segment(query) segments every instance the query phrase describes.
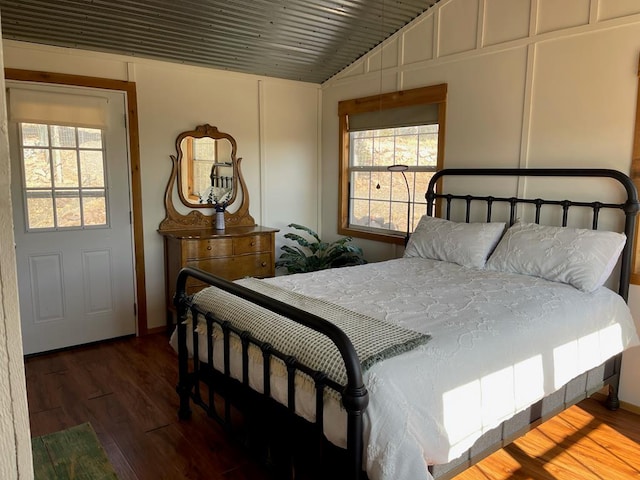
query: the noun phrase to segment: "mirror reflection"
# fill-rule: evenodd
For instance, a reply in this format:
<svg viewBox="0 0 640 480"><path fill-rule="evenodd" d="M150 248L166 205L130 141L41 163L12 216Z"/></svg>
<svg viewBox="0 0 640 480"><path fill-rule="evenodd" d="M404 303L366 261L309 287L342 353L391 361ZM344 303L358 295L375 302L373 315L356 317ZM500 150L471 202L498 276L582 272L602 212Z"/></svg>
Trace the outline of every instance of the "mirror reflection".
<svg viewBox="0 0 640 480"><path fill-rule="evenodd" d="M197 138L189 136L183 139L180 147L183 155L182 170L182 190L185 194L185 199L191 204L212 206L219 205L227 205L233 196L233 175L232 144L226 139L216 139L208 137Z"/></svg>
<svg viewBox="0 0 640 480"><path fill-rule="evenodd" d="M178 153L178 192L182 203L191 208L214 208L222 212L235 200L237 191L237 180L236 147L235 140L229 135L218 131L216 127L208 125L197 126L195 131L181 133L176 142Z"/></svg>

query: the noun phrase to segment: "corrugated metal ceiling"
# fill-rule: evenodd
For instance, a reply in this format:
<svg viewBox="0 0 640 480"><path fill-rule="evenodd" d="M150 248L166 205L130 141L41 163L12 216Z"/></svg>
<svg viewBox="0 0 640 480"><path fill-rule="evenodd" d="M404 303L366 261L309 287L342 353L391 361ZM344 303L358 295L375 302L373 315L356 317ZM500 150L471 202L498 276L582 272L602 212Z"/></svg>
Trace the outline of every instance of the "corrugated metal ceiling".
<svg viewBox="0 0 640 480"><path fill-rule="evenodd" d="M437 2L438 0L362 0L329 1L325 0L207 0L203 1L189 0L0 0L3 38L8 39L151 58L281 78L321 83L340 71Z"/></svg>

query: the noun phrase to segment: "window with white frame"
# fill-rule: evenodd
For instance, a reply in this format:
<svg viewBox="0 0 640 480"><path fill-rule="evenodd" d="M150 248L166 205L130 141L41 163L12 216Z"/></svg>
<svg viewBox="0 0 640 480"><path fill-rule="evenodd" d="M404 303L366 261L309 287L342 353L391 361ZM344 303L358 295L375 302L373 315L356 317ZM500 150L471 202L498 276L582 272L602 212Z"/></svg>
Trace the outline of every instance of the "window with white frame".
<svg viewBox="0 0 640 480"><path fill-rule="evenodd" d="M369 229L373 232L380 231L398 233L412 232L417 222L426 212L426 201L424 195L431 177L437 169L438 135L439 124L429 124L416 126L369 130L350 132L350 165L349 224L361 228Z"/></svg>
<svg viewBox="0 0 640 480"><path fill-rule="evenodd" d="M341 132L340 211L339 233L353 236L397 243L401 243L414 228L422 215L426 214L425 192L432 175L442 167L446 92L446 85L435 86L341 102L339 108Z"/></svg>
<svg viewBox="0 0 640 480"><path fill-rule="evenodd" d="M30 123L19 123L23 181L23 191L26 213L26 225L28 231L46 230L77 229L96 227L103 227L108 225L104 143L102 129Z"/></svg>
<svg viewBox="0 0 640 480"><path fill-rule="evenodd" d="M27 86L9 88L9 121L17 123L22 170L22 191L24 200L26 229L31 232L57 230L109 227L106 163L104 133L108 125L107 98L93 95L82 95L59 92L44 91Z"/></svg>

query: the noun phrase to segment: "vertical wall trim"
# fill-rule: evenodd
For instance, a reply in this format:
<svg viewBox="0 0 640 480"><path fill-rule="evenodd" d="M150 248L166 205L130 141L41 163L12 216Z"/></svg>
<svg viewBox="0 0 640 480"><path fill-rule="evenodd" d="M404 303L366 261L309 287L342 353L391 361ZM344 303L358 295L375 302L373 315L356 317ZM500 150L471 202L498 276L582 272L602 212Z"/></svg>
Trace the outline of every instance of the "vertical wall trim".
<svg viewBox="0 0 640 480"><path fill-rule="evenodd" d="M636 106L636 112L634 130L630 175L634 182L637 188L640 188L640 57L638 63L638 67L636 73L638 79L637 83ZM631 282L635 284L640 284L640 256L638 253L638 234L640 231L640 226L636 222L636 232L634 250L634 256L632 262L632 269Z"/></svg>
<svg viewBox="0 0 640 480"><path fill-rule="evenodd" d="M589 24L594 24L598 22L599 18L599 14L600 0L591 0L590 5Z"/></svg>
<svg viewBox="0 0 640 480"><path fill-rule="evenodd" d="M525 69L525 84L523 104L523 109L521 138L519 160L519 168L527 168L529 163L529 153L531 126L531 122L533 102L533 91L535 75L535 64L537 48L535 44L530 44L527 48L527 60ZM520 177L518 181L517 194L524 195L526 191L526 178Z"/></svg>
<svg viewBox="0 0 640 480"><path fill-rule="evenodd" d="M531 124L533 86L536 48L537 42L534 42L527 45L527 59L525 75L525 86L523 102L523 109L521 138L519 158L519 168L526 168L529 160L529 152ZM539 0L531 0L530 7L529 38L537 36L539 11ZM528 177L519 177L516 189L516 196L522 196L526 195L527 179Z"/></svg>
<svg viewBox="0 0 640 480"><path fill-rule="evenodd" d="M128 62L126 63L127 71L127 80L130 82L135 82L136 74L135 65L136 64L132 62Z"/></svg>
<svg viewBox="0 0 640 480"><path fill-rule="evenodd" d="M268 223L268 219L266 213L266 182L265 175L266 169L265 146L264 148L265 134L264 130L265 122L265 103L264 80L258 80L258 139L259 175L259 188L260 208L258 224L264 225Z"/></svg>
<svg viewBox="0 0 640 480"><path fill-rule="evenodd" d="M397 38L396 58L395 84L396 90L398 90L400 85L401 78L400 73L401 68L404 64L403 57L404 47L403 49L404 43L404 31L402 35L398 35Z"/></svg>
<svg viewBox="0 0 640 480"><path fill-rule="evenodd" d="M316 167L317 175L317 198L316 213L317 231L322 239L322 224L323 226L322 218L323 210L322 195L323 187L322 180L323 177L322 172L322 118L323 114L322 105L322 90L320 87L317 91L317 141L316 143L317 147Z"/></svg>
<svg viewBox="0 0 640 480"><path fill-rule="evenodd" d="M476 49L480 49L484 47L484 40L486 13L486 0L478 0L479 3L478 8L477 31L476 40Z"/></svg>
<svg viewBox="0 0 640 480"><path fill-rule="evenodd" d="M530 11L529 37L533 37L537 35L538 24L539 6L539 0L531 0Z"/></svg>
<svg viewBox="0 0 640 480"><path fill-rule="evenodd" d="M401 35L398 36L398 55L396 64L397 68L397 72L399 76L399 74L405 64L404 57L405 47L404 49L405 42L405 38L406 32L403 31ZM400 79L398 75L398 82Z"/></svg>
<svg viewBox="0 0 640 480"><path fill-rule="evenodd" d="M442 4L435 4L436 9L434 13L433 26L432 56L432 59L435 60L440 57L440 29Z"/></svg>

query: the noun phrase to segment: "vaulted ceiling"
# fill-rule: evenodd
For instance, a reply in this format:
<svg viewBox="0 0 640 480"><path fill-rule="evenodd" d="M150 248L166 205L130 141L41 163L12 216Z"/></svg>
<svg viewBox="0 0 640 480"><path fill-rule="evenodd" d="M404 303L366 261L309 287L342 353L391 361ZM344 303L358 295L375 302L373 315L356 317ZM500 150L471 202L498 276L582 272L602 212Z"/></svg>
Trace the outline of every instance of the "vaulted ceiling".
<svg viewBox="0 0 640 480"><path fill-rule="evenodd" d="M287 79L321 83L340 71L432 6L436 0L189 0L0 0L3 38L44 44L143 57Z"/></svg>

